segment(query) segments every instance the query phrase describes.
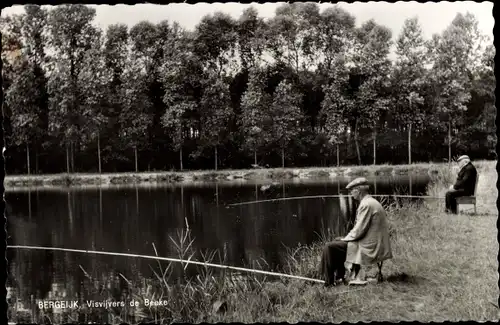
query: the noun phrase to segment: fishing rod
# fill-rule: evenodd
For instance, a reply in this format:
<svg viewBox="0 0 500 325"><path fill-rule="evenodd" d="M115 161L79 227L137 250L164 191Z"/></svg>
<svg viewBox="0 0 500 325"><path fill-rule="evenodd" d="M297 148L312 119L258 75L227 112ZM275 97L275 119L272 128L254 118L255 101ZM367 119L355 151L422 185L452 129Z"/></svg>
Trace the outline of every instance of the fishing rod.
<svg viewBox="0 0 500 325"><path fill-rule="evenodd" d="M259 203L267 202L282 201L292 200L305 199L329 198L334 198L343 197L348 198L353 196L347 195L318 195L314 196L303 196L293 197L281 198L261 200L250 201L228 204L226 207L245 205ZM380 194L381 195L369 195L375 197L383 197L406 198L412 198L433 199L444 199L444 197L428 196L404 195L398 195L388 194L384 195Z"/></svg>
<svg viewBox="0 0 500 325"><path fill-rule="evenodd" d="M138 258L160 260L205 266L214 267L224 269L246 272L263 274L280 277L284 277L320 283L326 282L322 280L280 273L258 270L239 267L217 264L187 260L154 256L134 254L103 251L71 249L52 247L33 246L15 245L8 245L7 248L16 249L50 250L55 251L59 251L79 253L94 254L102 255L121 256Z"/></svg>

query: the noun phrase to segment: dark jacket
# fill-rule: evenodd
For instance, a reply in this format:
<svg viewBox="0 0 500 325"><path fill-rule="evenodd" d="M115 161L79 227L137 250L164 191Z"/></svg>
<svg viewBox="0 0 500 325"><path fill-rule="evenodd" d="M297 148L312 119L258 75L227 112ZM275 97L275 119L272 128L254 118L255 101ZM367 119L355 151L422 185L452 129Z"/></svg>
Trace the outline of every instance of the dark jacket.
<svg viewBox="0 0 500 325"><path fill-rule="evenodd" d="M474 192L476 184L477 172L475 167L470 162L462 168L459 173L455 184L454 185L454 190L464 190L466 195L474 195Z"/></svg>

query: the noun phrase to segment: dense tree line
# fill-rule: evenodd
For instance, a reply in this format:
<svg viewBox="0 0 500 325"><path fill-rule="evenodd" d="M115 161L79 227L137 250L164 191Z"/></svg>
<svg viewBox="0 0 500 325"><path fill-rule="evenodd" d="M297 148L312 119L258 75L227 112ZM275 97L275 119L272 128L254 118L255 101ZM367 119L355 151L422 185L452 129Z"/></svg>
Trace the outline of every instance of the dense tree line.
<svg viewBox="0 0 500 325"><path fill-rule="evenodd" d="M263 20L252 6L245 10L237 20L221 12L205 16L192 32L166 20L156 24L145 21L129 28L125 25L111 25L104 31L94 25L95 9L82 5L61 5L49 10L35 5L26 5L24 14L3 17L1 22L4 100L3 107L7 146L7 171L12 173L95 172L231 168L249 168L252 164L275 166L329 166L351 164L404 163L418 161L442 161L464 152L476 159L495 159L494 46L479 30L477 21L472 14L458 14L445 30L425 40L417 18L407 19L394 44L391 30L371 20L356 28L355 17L336 5L321 11L315 3L294 3L280 6L272 19ZM395 60L389 59L393 44L396 49Z"/></svg>

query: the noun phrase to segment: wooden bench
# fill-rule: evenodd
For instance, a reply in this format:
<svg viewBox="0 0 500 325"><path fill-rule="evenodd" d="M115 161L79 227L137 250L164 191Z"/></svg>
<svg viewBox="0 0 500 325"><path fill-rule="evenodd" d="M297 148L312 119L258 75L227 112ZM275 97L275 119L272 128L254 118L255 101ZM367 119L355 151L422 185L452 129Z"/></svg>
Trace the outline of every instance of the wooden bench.
<svg viewBox="0 0 500 325"><path fill-rule="evenodd" d="M474 214L477 214L476 203L476 196L478 183L479 177L479 173L476 177L476 181L475 185L474 194L473 196L467 196L459 197L456 199L457 205L457 211L459 211L459 207L460 205L469 204L474 206Z"/></svg>

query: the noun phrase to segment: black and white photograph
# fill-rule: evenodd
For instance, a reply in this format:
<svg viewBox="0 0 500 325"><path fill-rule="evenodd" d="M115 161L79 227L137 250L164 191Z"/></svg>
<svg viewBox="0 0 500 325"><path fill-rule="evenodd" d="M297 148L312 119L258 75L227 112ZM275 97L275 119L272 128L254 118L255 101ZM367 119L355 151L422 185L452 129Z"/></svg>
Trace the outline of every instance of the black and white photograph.
<svg viewBox="0 0 500 325"><path fill-rule="evenodd" d="M288 323L496 321L500 318L498 272L496 89L493 2L359 2L172 3L102 4L61 3L52 5L20 4L2 8L0 21L2 70L2 112L6 249L6 295L8 324L59 324Z"/></svg>

